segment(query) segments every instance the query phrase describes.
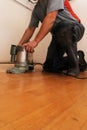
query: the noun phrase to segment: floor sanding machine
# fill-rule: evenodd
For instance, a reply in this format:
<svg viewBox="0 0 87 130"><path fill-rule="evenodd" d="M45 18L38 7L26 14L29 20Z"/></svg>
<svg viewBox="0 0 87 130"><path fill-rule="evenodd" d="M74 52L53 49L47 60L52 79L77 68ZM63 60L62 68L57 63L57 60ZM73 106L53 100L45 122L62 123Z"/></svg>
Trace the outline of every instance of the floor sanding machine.
<svg viewBox="0 0 87 130"><path fill-rule="evenodd" d="M33 71L34 69L33 57L33 53L27 52L25 48L21 46L17 45L18 46L14 45L11 45L10 53L11 57L11 63L14 64L14 67L8 69L7 72L8 73L15 73L13 74L23 73L29 71Z"/></svg>

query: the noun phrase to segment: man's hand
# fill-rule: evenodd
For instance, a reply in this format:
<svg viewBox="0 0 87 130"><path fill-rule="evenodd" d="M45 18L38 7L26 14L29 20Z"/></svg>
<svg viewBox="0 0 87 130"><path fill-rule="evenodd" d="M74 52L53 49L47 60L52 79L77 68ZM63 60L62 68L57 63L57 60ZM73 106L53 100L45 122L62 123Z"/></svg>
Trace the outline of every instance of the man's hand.
<svg viewBox="0 0 87 130"><path fill-rule="evenodd" d="M39 44L35 41L31 41L31 42L24 43L23 46L23 48L24 46L26 50L30 52L34 52L34 48Z"/></svg>

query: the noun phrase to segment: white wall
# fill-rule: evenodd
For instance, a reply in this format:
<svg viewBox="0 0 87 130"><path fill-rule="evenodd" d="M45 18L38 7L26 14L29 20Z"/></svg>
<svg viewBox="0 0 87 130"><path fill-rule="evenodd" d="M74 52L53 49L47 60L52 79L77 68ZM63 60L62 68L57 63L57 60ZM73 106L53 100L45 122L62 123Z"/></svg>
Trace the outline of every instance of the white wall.
<svg viewBox="0 0 87 130"><path fill-rule="evenodd" d="M17 3L13 0L0 0L0 62L9 61L10 59L10 48L11 44L18 44L18 43L20 39L23 34L24 31L28 25L30 19L31 11L23 7ZM45 57L48 45L49 45L50 40L51 38L49 33L48 35L41 43L43 44L39 44L37 48L35 50L34 57L34 61L37 62L43 62L45 59ZM84 4L82 0L72 0L71 2L73 7L82 20L82 21L86 28L87 26L87 19L86 15L87 9L87 0L84 0ZM86 41L87 29L83 38L79 43L79 49L83 49L85 52L86 54L86 47L87 49ZM87 58L87 53L86 55L86 60Z"/></svg>

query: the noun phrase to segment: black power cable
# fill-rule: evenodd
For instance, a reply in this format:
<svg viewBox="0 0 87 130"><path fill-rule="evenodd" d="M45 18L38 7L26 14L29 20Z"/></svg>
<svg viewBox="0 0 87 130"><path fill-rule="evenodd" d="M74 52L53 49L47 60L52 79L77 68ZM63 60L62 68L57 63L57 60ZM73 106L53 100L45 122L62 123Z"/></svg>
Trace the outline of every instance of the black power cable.
<svg viewBox="0 0 87 130"><path fill-rule="evenodd" d="M75 76L71 76L73 77L77 79L87 79L87 77ZM41 63L34 63L34 65L39 65L43 66L43 64ZM66 73L63 73L64 75L69 76L71 75L67 75ZM86 71L86 70L85 69L85 71Z"/></svg>
<svg viewBox="0 0 87 130"><path fill-rule="evenodd" d="M73 77L77 79L87 79L87 77L75 76L70 76ZM14 63L8 62L0 62L0 64L12 64ZM34 63L34 65L39 65L43 66L43 64L39 62L35 62L37 63ZM71 75L67 75L67 73L63 73L64 75L69 76ZM86 69L85 71L87 71Z"/></svg>

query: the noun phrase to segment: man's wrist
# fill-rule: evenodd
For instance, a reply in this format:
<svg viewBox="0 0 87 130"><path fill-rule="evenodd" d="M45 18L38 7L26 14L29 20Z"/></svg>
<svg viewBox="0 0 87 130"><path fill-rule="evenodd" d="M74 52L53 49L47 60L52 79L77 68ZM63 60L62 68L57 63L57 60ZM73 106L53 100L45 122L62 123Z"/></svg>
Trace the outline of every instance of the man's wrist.
<svg viewBox="0 0 87 130"><path fill-rule="evenodd" d="M35 39L34 42L35 45L37 46L39 42L37 42L39 41Z"/></svg>

